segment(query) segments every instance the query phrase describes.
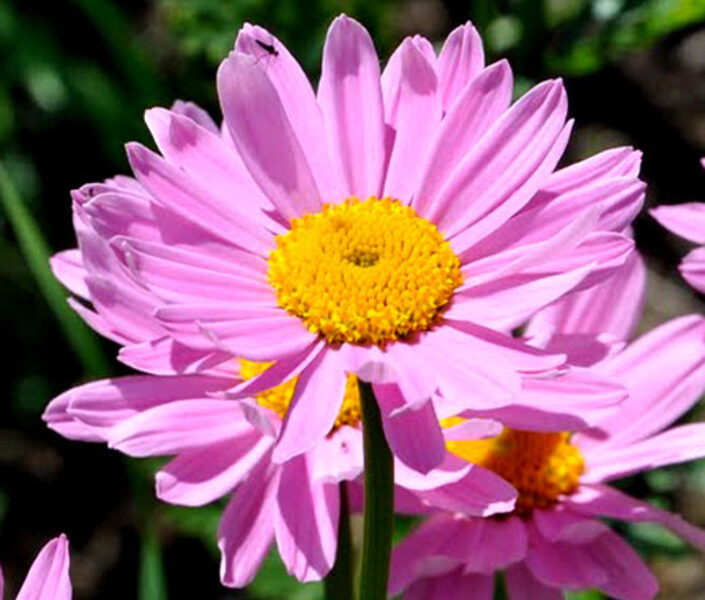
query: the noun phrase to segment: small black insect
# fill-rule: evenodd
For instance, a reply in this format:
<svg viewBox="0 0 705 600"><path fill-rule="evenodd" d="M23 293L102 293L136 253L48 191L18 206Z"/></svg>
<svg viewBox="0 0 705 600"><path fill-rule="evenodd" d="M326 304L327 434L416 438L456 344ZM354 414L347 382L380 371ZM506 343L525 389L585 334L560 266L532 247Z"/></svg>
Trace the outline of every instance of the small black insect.
<svg viewBox="0 0 705 600"><path fill-rule="evenodd" d="M266 43L256 39L255 42L264 50L269 54L274 56L278 56L279 53L274 46L274 45Z"/></svg>

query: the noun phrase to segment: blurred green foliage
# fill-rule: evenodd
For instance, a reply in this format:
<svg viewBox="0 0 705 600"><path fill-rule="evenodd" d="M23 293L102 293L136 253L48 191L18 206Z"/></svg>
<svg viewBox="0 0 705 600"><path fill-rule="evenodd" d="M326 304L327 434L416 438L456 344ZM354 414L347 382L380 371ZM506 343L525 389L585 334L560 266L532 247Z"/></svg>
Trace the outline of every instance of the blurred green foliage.
<svg viewBox="0 0 705 600"><path fill-rule="evenodd" d="M203 57L212 65L217 65L232 48L237 29L245 22L261 25L276 34L297 57L308 72L314 76L318 71L322 46L327 28L333 18L342 12L355 16L368 28L383 56L388 53L394 13L402 8L403 4L398 0L381 0L377 2L366 0L312 0L303 4L297 0L223 0L216 2L209 0L162 0L158 3L166 25L175 37L183 54L189 57Z"/></svg>

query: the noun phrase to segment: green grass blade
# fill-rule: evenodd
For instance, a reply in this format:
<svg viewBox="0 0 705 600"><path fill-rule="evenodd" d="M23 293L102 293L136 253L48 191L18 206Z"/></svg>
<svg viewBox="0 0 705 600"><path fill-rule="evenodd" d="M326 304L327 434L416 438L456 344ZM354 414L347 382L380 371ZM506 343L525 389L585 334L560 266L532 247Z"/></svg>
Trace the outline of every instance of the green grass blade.
<svg viewBox="0 0 705 600"><path fill-rule="evenodd" d="M63 334L83 368L85 375L91 377L103 376L109 373L109 367L97 339L66 302L67 294L52 274L49 265L50 251L35 221L27 208L9 174L0 160L0 204L12 228L24 258L43 296L53 313Z"/></svg>

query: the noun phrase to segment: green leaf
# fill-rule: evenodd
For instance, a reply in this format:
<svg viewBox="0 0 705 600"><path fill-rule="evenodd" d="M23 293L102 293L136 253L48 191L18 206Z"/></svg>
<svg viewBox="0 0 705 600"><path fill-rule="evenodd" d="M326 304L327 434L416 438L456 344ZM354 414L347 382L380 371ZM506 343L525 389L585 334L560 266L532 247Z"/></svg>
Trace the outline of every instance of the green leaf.
<svg viewBox="0 0 705 600"><path fill-rule="evenodd" d="M564 592L565 600L602 600L606 597L603 594L596 590L589 590L585 591L568 591Z"/></svg>

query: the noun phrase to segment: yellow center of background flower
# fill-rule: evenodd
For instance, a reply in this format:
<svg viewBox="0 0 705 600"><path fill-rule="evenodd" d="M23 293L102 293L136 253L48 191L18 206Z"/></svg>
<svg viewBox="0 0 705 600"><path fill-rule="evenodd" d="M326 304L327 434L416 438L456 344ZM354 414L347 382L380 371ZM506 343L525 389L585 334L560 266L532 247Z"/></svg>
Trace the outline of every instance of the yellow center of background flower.
<svg viewBox="0 0 705 600"><path fill-rule="evenodd" d="M535 508L548 508L557 502L560 496L570 494L578 488L580 475L584 472L584 460L577 447L570 444L570 433L540 433L523 431L506 428L497 437L480 440L466 441L450 441L446 443L448 451L470 462L481 465L497 474L514 486L518 492L518 496L515 513L521 516L527 516ZM445 422L445 426L456 424Z"/></svg>
<svg viewBox="0 0 705 600"><path fill-rule="evenodd" d="M260 405L273 411L284 419L294 394L298 378L295 377L277 386L257 394L255 398ZM344 425L355 426L359 424L361 420L360 398L357 378L352 374L347 374L346 387L342 405L332 431ZM240 359L240 376L246 381L251 379L262 373L274 363L268 362L257 362L244 359ZM336 401L332 398L325 401Z"/></svg>
<svg viewBox="0 0 705 600"><path fill-rule="evenodd" d="M278 304L289 313L302 319L310 331L321 335L330 343L376 344L382 347L387 342L404 338L433 326L461 282L460 261L434 225L397 200L372 197L363 202L353 197L338 205L324 205L322 212L291 220L290 232L276 237L276 246L269 258L268 278L276 293Z"/></svg>

